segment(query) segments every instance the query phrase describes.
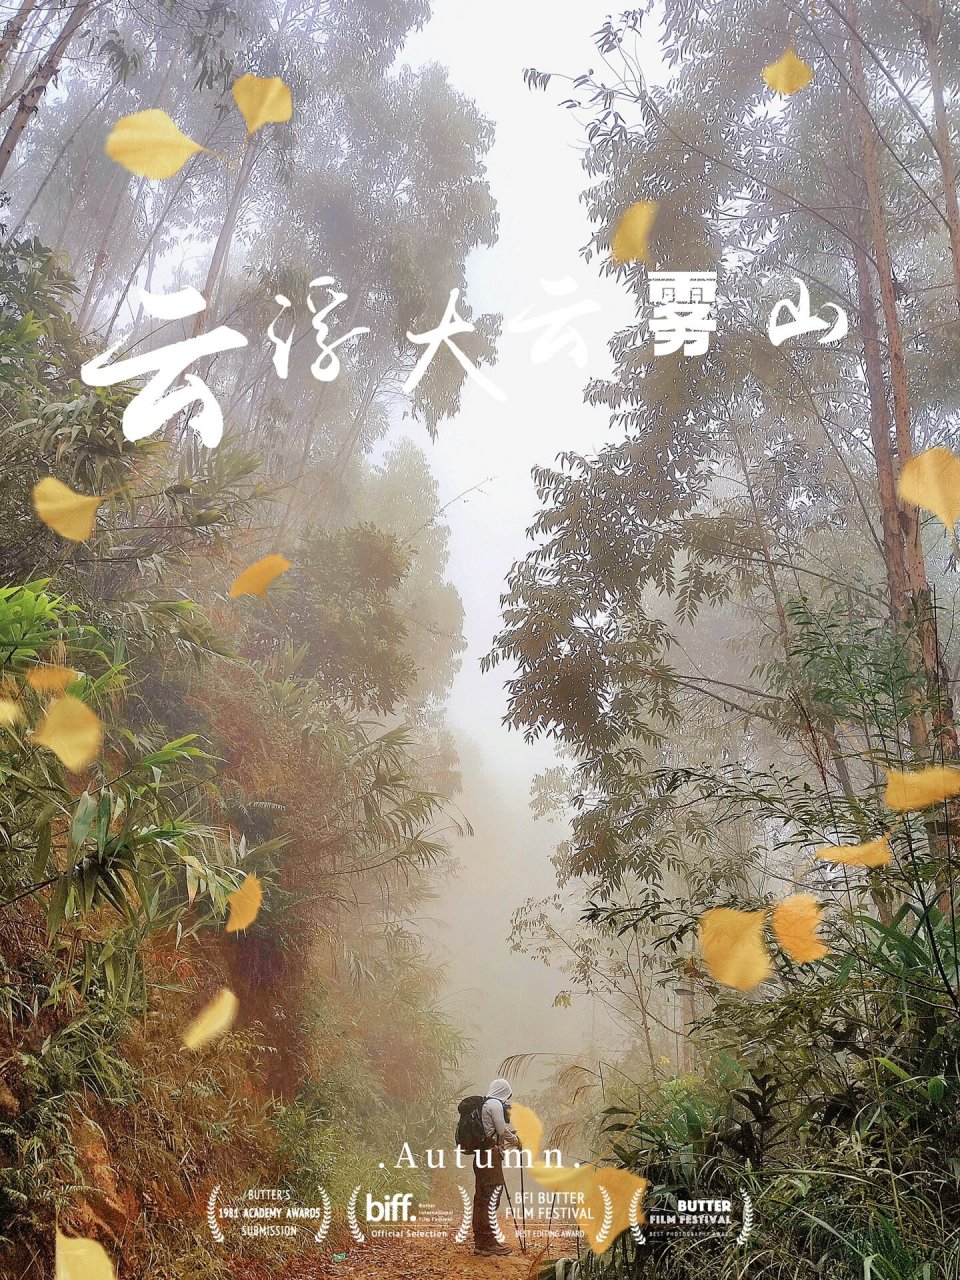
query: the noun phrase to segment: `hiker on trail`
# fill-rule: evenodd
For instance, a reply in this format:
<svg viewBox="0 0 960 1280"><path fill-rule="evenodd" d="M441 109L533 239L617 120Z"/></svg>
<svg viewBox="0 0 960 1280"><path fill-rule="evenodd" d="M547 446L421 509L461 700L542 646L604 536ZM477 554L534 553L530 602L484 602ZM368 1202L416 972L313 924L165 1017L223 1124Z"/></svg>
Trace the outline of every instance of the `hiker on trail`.
<svg viewBox="0 0 960 1280"><path fill-rule="evenodd" d="M455 1140L463 1151L472 1151L476 1186L474 1198L472 1223L475 1253L482 1256L505 1256L513 1252L506 1246L498 1243L491 1220L496 1208L497 1193L504 1187L503 1152L510 1147L520 1149L520 1140L510 1124L510 1103L512 1099L512 1087L506 1079L498 1078L491 1082L487 1095L471 1095L459 1104L460 1119Z"/></svg>

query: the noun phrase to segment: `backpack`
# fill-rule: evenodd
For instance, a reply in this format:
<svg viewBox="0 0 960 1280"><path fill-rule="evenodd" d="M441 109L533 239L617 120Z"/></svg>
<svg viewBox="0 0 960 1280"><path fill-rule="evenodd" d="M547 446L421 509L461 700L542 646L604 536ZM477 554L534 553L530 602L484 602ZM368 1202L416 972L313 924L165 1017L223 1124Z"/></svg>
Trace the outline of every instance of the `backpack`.
<svg viewBox="0 0 960 1280"><path fill-rule="evenodd" d="M481 1112L487 1097L483 1095L469 1095L458 1104L459 1117L455 1137L456 1145L466 1152L475 1152L486 1147L489 1142L484 1129Z"/></svg>

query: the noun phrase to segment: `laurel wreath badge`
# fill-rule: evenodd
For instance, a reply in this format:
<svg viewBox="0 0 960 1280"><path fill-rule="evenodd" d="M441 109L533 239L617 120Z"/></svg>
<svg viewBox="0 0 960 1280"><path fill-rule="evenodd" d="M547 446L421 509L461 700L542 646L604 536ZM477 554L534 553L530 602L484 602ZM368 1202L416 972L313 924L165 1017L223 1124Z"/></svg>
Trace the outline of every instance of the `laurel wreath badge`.
<svg viewBox="0 0 960 1280"><path fill-rule="evenodd" d="M347 1220L350 1233L355 1242L363 1245L366 1241L366 1237L360 1227L356 1213L356 1203L362 1187L358 1184L353 1191L349 1199L347 1207Z"/></svg>
<svg viewBox="0 0 960 1280"><path fill-rule="evenodd" d="M224 1243L225 1237L216 1219L216 1206L217 1198L221 1188L221 1184L217 1184L212 1190L208 1199L207 1206L207 1223L213 1237L218 1243Z"/></svg>
<svg viewBox="0 0 960 1280"><path fill-rule="evenodd" d="M314 1237L316 1243L322 1243L328 1232L331 1224L332 1216L332 1205L330 1197L325 1188L320 1188L319 1193L323 1206L323 1214L319 1228Z"/></svg>
<svg viewBox="0 0 960 1280"><path fill-rule="evenodd" d="M469 1233L471 1223L472 1207L471 1200L468 1192L462 1185L458 1185L458 1190L463 1203L463 1213L460 1225L454 1237L455 1243L461 1244L465 1242Z"/></svg>
<svg viewBox="0 0 960 1280"><path fill-rule="evenodd" d="M743 1218L741 1231L737 1238L737 1245L744 1245L752 1232L754 1213L751 1198L746 1192L742 1193L743 1207Z"/></svg>
<svg viewBox="0 0 960 1280"><path fill-rule="evenodd" d="M601 1185L597 1188L603 1200L604 1208L604 1213L600 1228L597 1234L596 1243L601 1244L605 1241L612 1227L614 1214L612 1197L605 1187Z"/></svg>
<svg viewBox="0 0 960 1280"><path fill-rule="evenodd" d="M498 1212L501 1192L502 1188L497 1186L491 1194L490 1201L488 1208L488 1218L489 1224L498 1244L503 1245L506 1239L501 1228L498 1216Z"/></svg>
<svg viewBox="0 0 960 1280"><path fill-rule="evenodd" d="M638 1190L631 1199L628 1219L630 1232L636 1244L641 1245L646 1244L646 1236L639 1222L639 1212L643 1191ZM743 1207L742 1225L735 1242L738 1247L746 1243L752 1232L754 1221L754 1211L751 1198L745 1190L741 1195ZM604 1238L604 1228L606 1224L606 1214L605 1212L604 1223L598 1236L598 1243ZM605 1206L607 1202L605 1197Z"/></svg>

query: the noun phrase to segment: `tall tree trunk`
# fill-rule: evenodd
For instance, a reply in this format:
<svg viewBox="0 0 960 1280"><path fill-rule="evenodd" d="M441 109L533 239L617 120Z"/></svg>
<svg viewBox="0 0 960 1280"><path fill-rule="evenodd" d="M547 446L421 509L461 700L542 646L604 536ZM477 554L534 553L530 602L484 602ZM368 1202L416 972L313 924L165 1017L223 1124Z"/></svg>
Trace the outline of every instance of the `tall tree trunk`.
<svg viewBox="0 0 960 1280"><path fill-rule="evenodd" d="M23 0L18 11L8 20L0 37L0 70L2 70L12 49L18 41L29 16L36 7L38 0Z"/></svg>
<svg viewBox="0 0 960 1280"><path fill-rule="evenodd" d="M897 308L894 276L884 213L874 124L870 111L858 32L856 0L846 0L846 20L851 34L848 43L852 87L858 100L856 107L869 226L887 340L898 460L900 470L913 457L913 442L905 352ZM921 541L917 507L904 503L899 512L903 533L905 561L911 604L920 645L922 667L933 712L934 735L942 757L957 757L958 745L949 681L938 637Z"/></svg>
<svg viewBox="0 0 960 1280"><path fill-rule="evenodd" d="M71 13L46 57L38 68L32 82L21 94L16 112L0 144L0 180L4 175L18 142L37 107L50 81L58 70L69 44L92 8L93 0L80 0Z"/></svg>
<svg viewBox="0 0 960 1280"><path fill-rule="evenodd" d="M950 136L938 39L938 23L934 0L926 0L924 12L918 15L920 31L926 52L934 111L936 146L943 177L945 205L952 260L956 304L960 310L960 203L957 190L958 176L957 162Z"/></svg>
<svg viewBox="0 0 960 1280"><path fill-rule="evenodd" d="M90 118L103 104L115 86L110 86L91 106L62 144L29 204L9 233L10 240L16 237L23 228L66 153Z"/></svg>
<svg viewBox="0 0 960 1280"><path fill-rule="evenodd" d="M127 188L126 182L118 194L113 213L102 236L101 244L96 257L78 317L78 327L84 328L95 311L100 298L97 288L109 249L114 246L113 232L124 206L124 198ZM146 178L141 178L135 188L131 202L131 220L135 217L136 207L146 183Z"/></svg>
<svg viewBox="0 0 960 1280"><path fill-rule="evenodd" d="M868 394L870 431L877 474L878 493L881 511L882 536L888 591L892 616L902 623L909 615L909 589L897 492L897 474L891 435L891 424L882 364L878 321L869 272L869 264L862 243L855 241L853 252L858 292L858 310L864 353L864 371Z"/></svg>
<svg viewBox="0 0 960 1280"><path fill-rule="evenodd" d="M243 196L251 175L255 159L256 145L253 139L248 139L231 199L214 250L202 292L209 306L223 270L234 232ZM205 311L198 314L193 333L199 333L204 325Z"/></svg>

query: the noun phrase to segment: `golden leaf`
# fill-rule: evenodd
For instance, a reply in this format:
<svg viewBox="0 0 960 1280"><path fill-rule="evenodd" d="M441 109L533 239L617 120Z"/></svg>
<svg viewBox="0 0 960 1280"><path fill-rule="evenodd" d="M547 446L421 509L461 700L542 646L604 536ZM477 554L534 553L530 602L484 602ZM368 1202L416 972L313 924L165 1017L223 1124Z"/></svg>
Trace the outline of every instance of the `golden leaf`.
<svg viewBox="0 0 960 1280"><path fill-rule="evenodd" d="M807 63L798 57L792 47L788 47L781 58L763 68L763 77L769 88L785 96L792 95L807 86L813 78L813 70Z"/></svg>
<svg viewBox="0 0 960 1280"><path fill-rule="evenodd" d="M53 752L69 771L78 772L90 765L100 753L103 739L103 726L95 712L80 700L71 696L64 696L51 703L39 728L33 735L35 742Z"/></svg>
<svg viewBox="0 0 960 1280"><path fill-rule="evenodd" d="M71 668L60 666L47 666L41 665L31 670L26 676L26 681L36 692L51 692L62 693L68 686L79 678L80 673Z"/></svg>
<svg viewBox="0 0 960 1280"><path fill-rule="evenodd" d="M888 838L885 834L876 840L860 844L834 847L826 847L819 850L816 855L819 859L833 862L866 867L877 867L888 865L893 857Z"/></svg>
<svg viewBox="0 0 960 1280"><path fill-rule="evenodd" d="M129 171L151 179L166 179L174 176L193 155L206 149L181 132L170 116L161 109L150 109L121 118L114 127L107 140L105 148L109 157Z"/></svg>
<svg viewBox="0 0 960 1280"><path fill-rule="evenodd" d="M66 1237L57 1229L56 1234L55 1269L55 1280L115 1280L115 1272L113 1264L100 1244L90 1239L81 1237Z"/></svg>
<svg viewBox="0 0 960 1280"><path fill-rule="evenodd" d="M887 769L887 785L883 801L890 808L900 812L922 809L954 796L960 795L960 769L936 766L912 772L903 772Z"/></svg>
<svg viewBox="0 0 960 1280"><path fill-rule="evenodd" d="M196 1051L229 1031L235 1020L239 1006L239 1001L232 991L223 987L217 995L190 1024L182 1035L183 1044L189 1049Z"/></svg>
<svg viewBox="0 0 960 1280"><path fill-rule="evenodd" d="M37 516L50 528L62 537L75 541L84 541L90 537L93 530L97 511L104 499L84 496L75 492L54 477L48 476L33 486L33 501Z"/></svg>
<svg viewBox="0 0 960 1280"><path fill-rule="evenodd" d="M252 74L245 74L233 84L233 98L244 118L249 136L265 124L286 122L292 117L293 106L290 90L280 77L262 78Z"/></svg>
<svg viewBox="0 0 960 1280"><path fill-rule="evenodd" d="M230 913L226 929L227 933L247 929L255 920L261 907L263 896L262 887L256 875L248 874L240 887L229 895Z"/></svg>
<svg viewBox="0 0 960 1280"><path fill-rule="evenodd" d="M524 1105L515 1103L511 1107L511 1124L520 1139L522 1149L530 1152L532 1160L536 1160L541 1151L543 1134L543 1125L536 1113Z"/></svg>
<svg viewBox="0 0 960 1280"><path fill-rule="evenodd" d="M249 594L262 597L267 587L279 576L291 568L291 563L280 554L271 554L261 559L241 573L234 582L229 593L231 598Z"/></svg>
<svg viewBox="0 0 960 1280"><path fill-rule="evenodd" d="M23 719L24 714L22 709L16 701L5 699L0 699L0 726L7 728L11 728L16 724Z"/></svg>
<svg viewBox="0 0 960 1280"><path fill-rule="evenodd" d="M650 260L648 241L658 212L658 203L653 201L641 201L630 206L620 219L613 234L611 245L611 256L616 263L624 263L638 259L649 266Z"/></svg>
<svg viewBox="0 0 960 1280"><path fill-rule="evenodd" d="M763 939L765 911L746 912L728 908L714 908L704 913L700 921L700 941L707 967L714 979L724 985L749 991L769 976L772 970L770 960Z"/></svg>
<svg viewBox="0 0 960 1280"><path fill-rule="evenodd" d="M960 515L960 458L945 448L937 447L928 450L910 459L903 467L898 484L898 491L902 499L930 511L944 524L948 531L953 537L956 522Z"/></svg>
<svg viewBox="0 0 960 1280"><path fill-rule="evenodd" d="M829 953L829 949L816 935L816 930L821 920L821 909L815 898L808 894L798 893L786 898L774 908L772 915L772 926L776 937L784 951L798 963L807 963L821 959Z"/></svg>

